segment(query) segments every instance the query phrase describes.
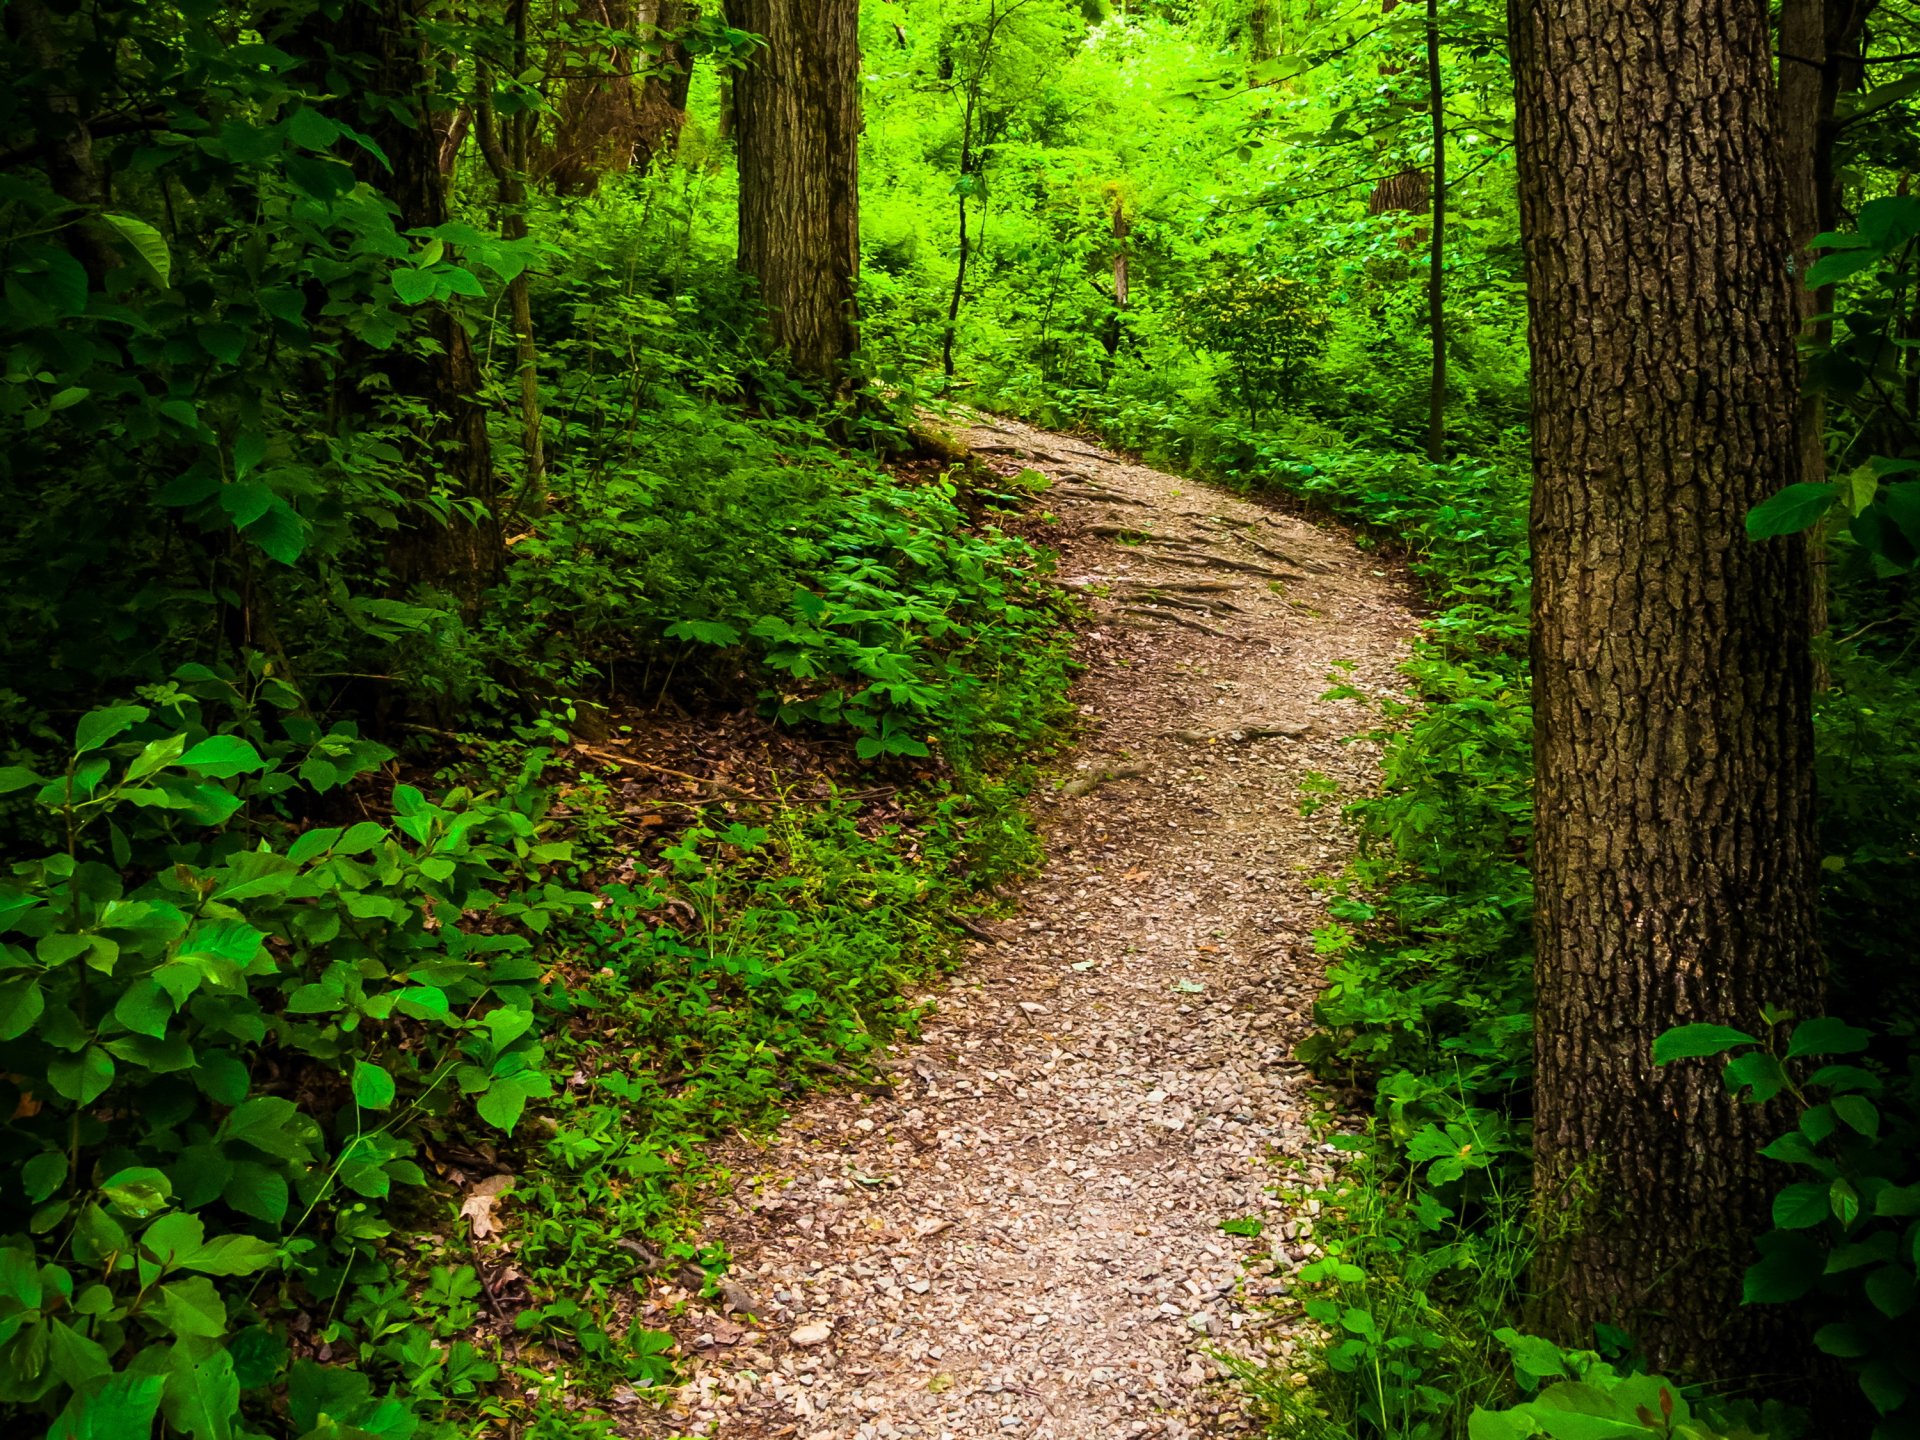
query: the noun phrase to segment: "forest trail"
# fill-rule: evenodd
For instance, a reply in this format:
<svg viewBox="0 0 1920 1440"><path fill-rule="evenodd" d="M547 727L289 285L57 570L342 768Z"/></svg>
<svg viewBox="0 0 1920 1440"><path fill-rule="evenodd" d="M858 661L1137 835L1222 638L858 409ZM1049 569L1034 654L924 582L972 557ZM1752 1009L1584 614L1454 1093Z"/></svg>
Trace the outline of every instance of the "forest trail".
<svg viewBox="0 0 1920 1440"><path fill-rule="evenodd" d="M1325 911L1309 881L1340 866L1348 842L1337 800L1314 792L1323 775L1350 797L1373 782L1377 747L1342 740L1378 719L1368 701L1320 699L1337 677L1369 698L1401 691L1397 667L1416 622L1384 566L1338 533L1192 482L1129 463L1079 440L984 417L962 437L998 470L1038 469L1051 477L1061 582L1085 594L1091 615L1080 633L1082 740L1038 802L1048 862L942 989L920 1042L891 1052L892 1095L843 1092L809 1100L769 1142L730 1148L738 1190L711 1210L705 1233L732 1249L735 1315L693 1307L679 1325L693 1372L671 1410L630 1420L639 1433L772 1440L1189 1437L1252 1433L1239 1396L1209 1352L1259 1353L1285 1326L1260 1305L1310 1253L1287 1206L1269 1195L1283 1155L1324 1176L1308 1123L1308 1081L1290 1054L1307 1027L1321 971L1311 938ZM1259 1239L1224 1234L1220 1222L1254 1215L1266 1222Z"/></svg>

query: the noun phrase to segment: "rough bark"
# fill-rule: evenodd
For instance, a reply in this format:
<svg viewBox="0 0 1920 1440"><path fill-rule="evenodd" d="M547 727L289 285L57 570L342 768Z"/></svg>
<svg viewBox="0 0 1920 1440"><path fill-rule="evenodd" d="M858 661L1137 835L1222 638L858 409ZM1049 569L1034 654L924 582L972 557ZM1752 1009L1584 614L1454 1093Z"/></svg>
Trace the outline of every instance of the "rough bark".
<svg viewBox="0 0 1920 1440"><path fill-rule="evenodd" d="M1537 792L1536 1286L1543 1324L1568 1341L1589 1341L1596 1321L1626 1327L1658 1363L1713 1376L1752 1376L1777 1362L1778 1309L1739 1306L1739 1282L1776 1179L1756 1155L1775 1118L1732 1102L1711 1062L1653 1067L1649 1047L1666 1028L1697 1020L1755 1027L1763 1004L1809 1013L1822 994L1816 945L1807 569L1798 539L1749 543L1741 526L1746 509L1797 478L1795 300L1772 108L1767 11L1747 0L1511 0L1522 217L1530 289L1535 475L1532 517Z"/></svg>
<svg viewBox="0 0 1920 1440"><path fill-rule="evenodd" d="M1427 457L1435 466L1445 461L1446 338L1444 269L1446 205L1446 134L1441 75L1438 0L1426 0L1426 63L1433 157L1431 190L1432 202L1428 288L1430 343L1431 347Z"/></svg>
<svg viewBox="0 0 1920 1440"><path fill-rule="evenodd" d="M855 288L858 266L857 164L860 125L857 0L726 0L727 23L765 37L767 43L733 81L734 130L740 175L739 264L757 278L773 345L788 352L797 371L838 380L857 343Z"/></svg>

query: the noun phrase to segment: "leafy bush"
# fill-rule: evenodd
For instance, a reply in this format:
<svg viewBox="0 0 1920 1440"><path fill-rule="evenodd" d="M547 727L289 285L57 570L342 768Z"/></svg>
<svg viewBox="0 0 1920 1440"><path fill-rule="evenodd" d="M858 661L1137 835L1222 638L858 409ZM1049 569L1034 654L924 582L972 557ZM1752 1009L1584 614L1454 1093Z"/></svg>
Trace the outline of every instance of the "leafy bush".
<svg viewBox="0 0 1920 1440"><path fill-rule="evenodd" d="M1828 1016L1790 1024L1790 1016L1770 1014L1764 1040L1723 1025L1688 1025L1665 1033L1653 1047L1657 1063L1731 1053L1725 1068L1726 1083L1750 1104L1771 1104L1785 1097L1797 1113L1796 1124L1760 1153L1805 1175L1776 1192L1772 1209L1773 1229L1758 1238L1760 1256L1744 1277L1746 1304L1797 1304L1819 1324L1813 1343L1852 1372L1879 1417L1874 1440L1897 1440L1920 1427L1920 1118L1920 1061L1907 1054L1904 1073L1890 1074L1865 1056L1872 1038L1867 1031Z"/></svg>
<svg viewBox="0 0 1920 1440"><path fill-rule="evenodd" d="M1282 276L1249 274L1220 278L1185 295L1179 310L1181 328L1193 344L1224 356L1229 362L1233 397L1247 409L1249 420L1257 425L1260 412L1294 391L1307 363L1316 352L1325 318L1307 286Z"/></svg>
<svg viewBox="0 0 1920 1440"><path fill-rule="evenodd" d="M391 817L296 830L275 812L301 788L332 790L392 758L382 747L287 716L295 741L261 749L240 734L209 729L189 691L170 686L144 705L100 709L82 717L59 771L0 770L0 789L31 794L59 840L46 855L17 863L0 897L0 1063L11 1121L0 1191L0 1402L54 1416L54 1434L105 1439L146 1432L158 1410L172 1431L210 1440L283 1387L296 1434L336 1434L322 1416L375 1433L404 1434L411 1415L498 1373L485 1360L400 1323L366 1334L360 1358L405 1384L410 1399L375 1394L374 1378L290 1355L281 1322L383 1276L395 1189L424 1185L417 1141L458 1111L510 1135L529 1099L552 1093L535 1016L544 986L530 940L584 901L542 875L569 847L543 839L537 802L453 792L436 803L407 785L393 787ZM218 697L227 683L207 672L184 683Z"/></svg>

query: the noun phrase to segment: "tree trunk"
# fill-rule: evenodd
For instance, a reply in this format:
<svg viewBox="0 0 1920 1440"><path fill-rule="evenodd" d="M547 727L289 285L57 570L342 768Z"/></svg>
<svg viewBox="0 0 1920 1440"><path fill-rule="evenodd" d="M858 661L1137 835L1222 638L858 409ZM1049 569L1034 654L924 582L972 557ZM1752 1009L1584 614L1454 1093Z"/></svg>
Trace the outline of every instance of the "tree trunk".
<svg viewBox="0 0 1920 1440"><path fill-rule="evenodd" d="M1511 0L1522 217L1530 289L1535 482L1532 514L1537 857L1535 1169L1540 1319L1558 1337L1588 1343L1596 1321L1625 1327L1659 1366L1743 1378L1782 1360L1780 1310L1739 1307L1740 1279L1778 1177L1755 1152L1774 1132L1774 1116L1731 1101L1712 1062L1652 1066L1651 1042L1669 1027L1701 1020L1755 1029L1764 1004L1808 1015L1818 1008L1806 560L1799 540L1747 541L1744 512L1797 477L1795 301L1772 109L1767 11L1747 0Z"/></svg>
<svg viewBox="0 0 1920 1440"><path fill-rule="evenodd" d="M857 164L860 127L857 0L726 0L728 23L765 37L767 44L734 78L734 121L740 177L739 264L759 281L771 340L802 373L837 381L857 344L855 285L858 268Z"/></svg>
<svg viewBox="0 0 1920 1440"><path fill-rule="evenodd" d="M1125 213L1124 200L1115 198L1111 231L1114 241L1112 264L1113 292L1113 307L1102 337L1103 347L1109 359L1116 357L1123 335L1124 313L1129 307L1129 262L1127 242L1131 229Z"/></svg>
<svg viewBox="0 0 1920 1440"><path fill-rule="evenodd" d="M451 592L469 615L500 572L502 556L491 453L477 362L464 321L451 307L435 304L424 313L432 351L394 349L362 363L382 371L397 398L422 402L425 418L416 424L416 469L445 482L417 498L415 522L402 530L389 547L389 563L400 586L429 585ZM359 176L395 203L399 230L438 227L449 219L446 177L441 164L441 140L426 102L433 90L434 64L420 26L420 0L348 0L334 20L317 11L305 20L296 42L307 55L336 57L328 87L344 97L333 104L345 120L373 139L388 163L383 164L355 145L348 154Z"/></svg>
<svg viewBox="0 0 1920 1440"><path fill-rule="evenodd" d="M1836 228L1840 195L1833 159L1838 95L1858 83L1859 64L1853 62L1867 15L1877 0L1781 0L1779 27L1779 128L1789 222L1795 249L1796 271L1802 275L1813 262L1810 242L1815 235ZM1800 399L1798 438L1802 480L1815 483L1826 479L1825 400L1819 393L1806 389ZM1827 630L1828 589L1826 528L1823 523L1809 538L1811 630L1817 641ZM1831 311L1832 286L1816 291L1797 284L1803 339L1818 342L1828 339L1831 324L1814 318ZM1824 654L1816 650L1815 679L1818 690L1827 688L1827 668Z"/></svg>
<svg viewBox="0 0 1920 1440"><path fill-rule="evenodd" d="M1446 340L1443 267L1446 208L1445 123L1441 77L1438 0L1427 0L1426 23L1426 59L1433 153L1431 194L1432 200L1428 294L1431 353L1427 456L1431 464L1439 465L1445 462Z"/></svg>
<svg viewBox="0 0 1920 1440"><path fill-rule="evenodd" d="M542 410L539 390L537 338L533 326L528 272L523 267L508 283L508 299L514 328L524 468L515 509L544 508L545 460ZM530 108L518 110L499 126L484 84L483 97L477 106L476 129L483 156L497 183L500 200L502 234L510 242L528 238L526 173L533 146L536 115ZM525 73L528 66L527 27L528 0L511 0L508 17L514 31L514 73Z"/></svg>

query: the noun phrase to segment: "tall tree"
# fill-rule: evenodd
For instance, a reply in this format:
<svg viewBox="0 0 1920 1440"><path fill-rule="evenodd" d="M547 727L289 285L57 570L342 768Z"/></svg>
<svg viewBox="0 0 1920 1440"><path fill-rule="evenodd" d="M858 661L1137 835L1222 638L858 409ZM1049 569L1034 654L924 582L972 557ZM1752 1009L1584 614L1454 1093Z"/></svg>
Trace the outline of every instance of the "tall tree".
<svg viewBox="0 0 1920 1440"><path fill-rule="evenodd" d="M1446 171L1446 131L1441 72L1441 41L1437 0L1427 0L1425 22L1426 70L1432 149L1432 202L1428 288L1430 346L1428 460L1437 466L1445 461L1446 342L1444 269L1447 188Z"/></svg>
<svg viewBox="0 0 1920 1440"><path fill-rule="evenodd" d="M857 345L855 286L859 264L857 178L860 119L859 95L858 0L726 0L727 23L765 38L765 45L734 78L732 96L740 181L739 264L758 280L774 345L788 351L796 369L822 378L843 378L845 363Z"/></svg>
<svg viewBox="0 0 1920 1440"><path fill-rule="evenodd" d="M1530 291L1535 481L1532 512L1537 856L1536 1185L1541 1224L1537 1282L1546 1324L1570 1339L1589 1339L1595 1321L1626 1326L1658 1362L1744 1376L1765 1362L1773 1315L1739 1308L1739 1279L1766 1206L1768 1116L1733 1103L1708 1063L1651 1064L1654 1037L1683 1022L1754 1026L1764 1005L1808 1013L1822 993L1816 944L1806 560L1798 542L1749 543L1741 533L1745 510L1797 477L1795 306L1779 156L1774 142L1767 10L1749 0L1511 0L1523 228Z"/></svg>

